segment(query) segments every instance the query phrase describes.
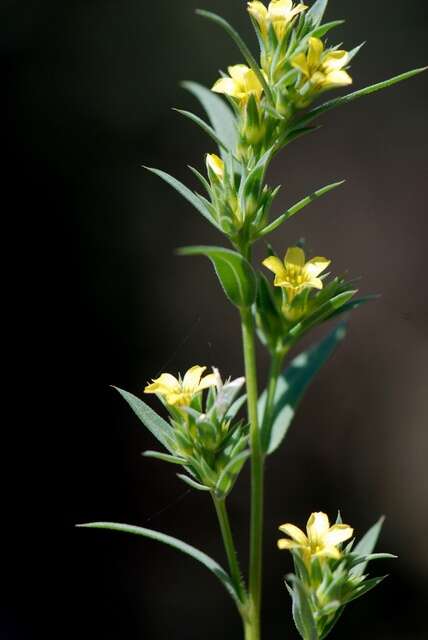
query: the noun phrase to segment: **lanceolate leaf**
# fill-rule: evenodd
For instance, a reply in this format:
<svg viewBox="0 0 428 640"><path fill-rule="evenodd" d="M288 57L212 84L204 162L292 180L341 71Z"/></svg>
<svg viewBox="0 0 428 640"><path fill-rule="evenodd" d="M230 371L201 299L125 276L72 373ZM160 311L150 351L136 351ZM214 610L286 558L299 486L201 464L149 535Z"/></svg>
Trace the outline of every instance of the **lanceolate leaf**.
<svg viewBox="0 0 428 640"><path fill-rule="evenodd" d="M105 529L128 533L145 537L161 542L178 550L192 557L209 569L221 581L223 585L232 597L239 609L241 605L237 591L230 577L222 567L217 562L201 551L190 545L178 539L160 532L153 530L126 524L107 522L94 522L76 526L82 528Z"/></svg>
<svg viewBox="0 0 428 640"><path fill-rule="evenodd" d="M310 111L299 122L300 125L305 125L311 122L320 115L342 105L347 104L361 97L380 91L404 80L408 79L425 71L428 67L424 67L409 71L382 82L369 86L355 92L349 94L329 101L317 107Z"/></svg>
<svg viewBox="0 0 428 640"><path fill-rule="evenodd" d="M227 153L232 151L225 146L222 141L213 129L205 122L198 116L188 111L179 109L173 109L178 113L189 119L195 123L213 139L219 147L219 148L224 150Z"/></svg>
<svg viewBox="0 0 428 640"><path fill-rule="evenodd" d="M234 41L238 48L239 48L247 63L257 76L259 81L263 87L267 99L273 104L272 94L264 76L263 75L258 64L252 55L249 49L238 33L228 22L218 15L208 11L198 9L195 13L210 20L224 29Z"/></svg>
<svg viewBox="0 0 428 640"><path fill-rule="evenodd" d="M307 351L300 354L293 360L285 371L279 378L275 398L272 425L264 424L262 419L266 400L266 391L264 391L259 400L259 415L262 426L261 438L263 450L270 454L275 451L281 443L287 432L293 419L299 403L308 387L318 372L332 354L346 334L345 324L341 324L322 341Z"/></svg>
<svg viewBox="0 0 428 640"><path fill-rule="evenodd" d="M253 269L249 262L239 254L231 250L218 247L205 246L184 247L177 252L181 255L203 255L209 258L213 264L219 280L228 299L235 305L239 307L249 307L255 302L257 286L256 277Z"/></svg>
<svg viewBox="0 0 428 640"><path fill-rule="evenodd" d="M148 170L163 179L164 181L175 189L206 218L209 222L219 229L219 226L202 202L200 198L187 187L175 178L162 170L148 167L144 167Z"/></svg>
<svg viewBox="0 0 428 640"><path fill-rule="evenodd" d="M382 516L366 533L357 544L353 550L353 554L358 555L363 555L363 556L372 554L375 547L383 525L385 518ZM358 565L351 569L351 573L356 576L360 576L364 574L367 562Z"/></svg>
<svg viewBox="0 0 428 640"><path fill-rule="evenodd" d="M291 207L284 213L261 231L260 236L262 237L278 228L281 224L304 208L311 203L323 195L343 184L346 181L342 180L342 181L330 184L316 191L310 195L304 198Z"/></svg>
<svg viewBox="0 0 428 640"><path fill-rule="evenodd" d="M237 145L237 138L235 121L235 117L231 110L220 97L200 84L193 82L185 82L181 85L192 93L200 102L205 110L212 125L219 139L225 147L234 153ZM228 157L220 147L221 154L224 160Z"/></svg>
<svg viewBox="0 0 428 640"><path fill-rule="evenodd" d="M142 400L130 393L117 387L114 387L126 401L146 428L153 434L162 445L172 453L174 453L169 444L173 434L172 429L168 423L156 413L145 403Z"/></svg>

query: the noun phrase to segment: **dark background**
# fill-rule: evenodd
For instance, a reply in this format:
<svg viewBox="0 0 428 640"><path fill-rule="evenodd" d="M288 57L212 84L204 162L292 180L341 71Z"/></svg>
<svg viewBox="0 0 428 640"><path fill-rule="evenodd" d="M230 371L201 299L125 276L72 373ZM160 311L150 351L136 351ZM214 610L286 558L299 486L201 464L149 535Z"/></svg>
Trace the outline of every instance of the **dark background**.
<svg viewBox="0 0 428 640"><path fill-rule="evenodd" d="M170 467L139 455L155 444L109 385L115 384L140 394L147 380L163 370L184 371L194 363L218 365L226 376L242 374L239 329L235 310L227 305L207 261L173 256L176 246L225 242L173 191L139 167L142 163L162 168L193 185L186 164L203 167L203 155L214 148L199 130L170 110L171 105L198 110L193 98L179 88L180 79L194 79L209 86L225 66L241 59L224 32L194 15L197 5L224 14L255 44L241 1L212 0L150 3L141 0L61 2L3 1L0 10L5 157L9 171L4 173L4 247L13 254L4 272L4 292L12 281L6 314L14 330L3 334L4 347L13 346L12 391L4 396L4 409L13 408L13 417L5 423L4 436L14 436L14 448L4 447L3 565L0 640L43 638L238 638L241 624L221 585L194 561L151 541L107 532L74 530L73 524L90 520L116 520L156 528L191 542L225 563L212 508L206 496L187 490ZM427 153L426 78L422 76L323 117L323 130L287 148L271 169L270 182L284 184L275 212L324 184L347 177L347 185L316 203L276 232L273 241L279 252L305 235L310 253L330 256L336 271L362 276L361 292L382 292L381 300L354 313L347 340L310 388L283 449L269 460L266 492L264 629L266 638L296 637L282 577L291 567L288 554L276 552L277 525L287 520L303 525L311 510L338 511L360 534L383 513L388 515L380 547L401 557L376 569L392 576L371 595L348 608L335 637L420 640L426 637L427 555L427 416L426 169ZM348 47L368 41L352 67L355 89L427 63L427 2L358 2L331 0L327 18L348 20L334 35ZM247 554L248 468L228 501L245 568ZM267 355L260 350L261 377L266 373Z"/></svg>

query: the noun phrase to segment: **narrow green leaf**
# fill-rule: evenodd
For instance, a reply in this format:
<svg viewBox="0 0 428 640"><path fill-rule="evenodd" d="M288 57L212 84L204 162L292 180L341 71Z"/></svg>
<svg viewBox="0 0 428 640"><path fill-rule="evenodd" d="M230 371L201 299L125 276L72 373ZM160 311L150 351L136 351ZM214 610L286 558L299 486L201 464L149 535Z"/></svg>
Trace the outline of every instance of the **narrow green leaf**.
<svg viewBox="0 0 428 640"><path fill-rule="evenodd" d="M175 178L164 171L148 167L144 167L149 171L160 177L177 191L191 204L212 224L218 229L220 228L216 220L212 218L207 209L197 195Z"/></svg>
<svg viewBox="0 0 428 640"><path fill-rule="evenodd" d="M278 448L285 436L295 415L298 406L306 390L318 372L333 353L346 334L346 326L342 324L337 327L323 340L308 350L300 354L292 361L283 374L279 377L275 397L272 424L264 424L263 416L266 399L266 391L264 391L259 400L259 412L261 428L261 440L263 450L270 454Z"/></svg>
<svg viewBox="0 0 428 640"><path fill-rule="evenodd" d="M192 247L186 247L178 250L179 255L203 255L209 258L213 264L219 280L228 299L235 305L239 307L249 307L255 302L257 287L256 277L253 269L249 262L237 252L219 247L205 246L196 246Z"/></svg>
<svg viewBox="0 0 428 640"><path fill-rule="evenodd" d="M207 568L220 580L239 608L241 605L238 594L229 575L226 572L218 563L206 554L192 546L178 539L158 531L126 524L107 522L95 522L78 525L76 526L80 528L103 529L118 531L145 537L154 540L161 542L178 550L192 557Z"/></svg>
<svg viewBox="0 0 428 640"><path fill-rule="evenodd" d="M270 224L261 231L260 236L262 237L270 233L279 227L284 222L323 195L344 184L345 180L344 180L330 184L314 192L310 195L304 198L291 207Z"/></svg>
<svg viewBox="0 0 428 640"><path fill-rule="evenodd" d="M178 477L184 482L194 489L201 491L209 492L210 491L209 487L207 487L195 481L191 478L190 477L183 474L177 474L177 478Z"/></svg>
<svg viewBox="0 0 428 640"><path fill-rule="evenodd" d="M170 455L155 451L148 450L141 454L145 457L152 458L171 463L181 465L186 465L186 460L182 458L175 456Z"/></svg>
<svg viewBox="0 0 428 640"><path fill-rule="evenodd" d="M209 136L214 140L220 149L223 149L227 154L232 152L232 150L227 148L222 141L217 135L215 131L205 122L198 116L188 111L175 108L173 110L194 122L196 124Z"/></svg>
<svg viewBox="0 0 428 640"><path fill-rule="evenodd" d="M375 560L382 559L397 559L398 556L392 554L386 553L375 553L371 554L365 555L355 558L351 563L351 569L364 563L366 567L368 562Z"/></svg>
<svg viewBox="0 0 428 640"><path fill-rule="evenodd" d="M428 69L428 67L424 67L409 71L384 81L364 88L355 92L349 94L329 101L319 106L308 112L299 122L300 125L306 125L322 114L327 112L339 106L350 103L359 98L382 90L400 82L406 80L423 72Z"/></svg>
<svg viewBox="0 0 428 640"><path fill-rule="evenodd" d="M367 580L362 583L361 586L354 591L352 596L347 599L345 605L359 598L364 595L370 591L383 581L388 576L386 575L384 576L378 577Z"/></svg>
<svg viewBox="0 0 428 640"><path fill-rule="evenodd" d="M312 6L306 14L306 18L311 20L313 25L316 26L320 25L325 13L328 4L328 0L317 0Z"/></svg>
<svg viewBox="0 0 428 640"><path fill-rule="evenodd" d="M128 392L117 387L112 387L116 389L129 405L140 420L144 425L155 437L162 445L172 453L174 452L170 445L173 438L173 431L169 424L155 412L145 403L139 398Z"/></svg>
<svg viewBox="0 0 428 640"><path fill-rule="evenodd" d="M233 420L239 411L244 405L245 404L247 399L247 395L245 393L244 395L240 397L236 400L234 402L231 406L226 413L225 418L228 420Z"/></svg>
<svg viewBox="0 0 428 640"><path fill-rule="evenodd" d="M234 114L222 99L222 98L205 87L195 82L183 82L182 86L190 92L199 100L207 114L210 121L219 139L222 143L221 154L224 161L228 155L223 153L223 147L230 149L234 154L237 144L237 132L235 118Z"/></svg>
<svg viewBox="0 0 428 640"><path fill-rule="evenodd" d="M312 37L321 38L328 33L332 29L342 25L346 21L342 20L337 20L325 24L318 27L308 34L307 38Z"/></svg>
<svg viewBox="0 0 428 640"><path fill-rule="evenodd" d="M295 339L301 336L315 326L332 317L336 311L341 309L355 294L358 290L348 290L342 292L328 300L318 308L310 315L291 329L289 333Z"/></svg>
<svg viewBox="0 0 428 640"><path fill-rule="evenodd" d="M354 554L363 556L371 554L375 547L384 523L386 517L382 516L366 533L356 545L353 550ZM366 562L359 565L351 570L352 575L357 576L363 575L368 562Z"/></svg>
<svg viewBox="0 0 428 640"><path fill-rule="evenodd" d="M205 17L224 29L233 40L243 55L249 67L253 70L262 86L263 86L264 91L267 98L272 105L274 104L272 94L264 76L263 75L259 66L249 49L236 30L225 20L220 16L211 12L199 9L195 12L202 17Z"/></svg>

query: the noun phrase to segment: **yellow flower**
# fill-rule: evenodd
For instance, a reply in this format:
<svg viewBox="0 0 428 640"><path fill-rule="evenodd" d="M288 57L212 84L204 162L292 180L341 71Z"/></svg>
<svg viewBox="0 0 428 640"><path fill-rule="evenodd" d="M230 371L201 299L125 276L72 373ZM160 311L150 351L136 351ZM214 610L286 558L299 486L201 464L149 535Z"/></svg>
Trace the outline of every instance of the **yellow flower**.
<svg viewBox="0 0 428 640"><path fill-rule="evenodd" d="M205 389L216 384L216 378L215 374L209 374L202 378L202 375L206 368L196 365L188 370L182 379L178 379L168 373L162 373L160 377L154 380L144 388L144 393L154 393L165 397L166 402L170 405L180 407L185 406L189 406L194 396Z"/></svg>
<svg viewBox="0 0 428 640"><path fill-rule="evenodd" d="M254 71L245 65L240 64L228 67L229 77L222 78L216 81L212 88L213 92L225 94L240 101L242 105L246 104L250 96L254 95L257 101L259 100L263 91L263 88Z"/></svg>
<svg viewBox="0 0 428 640"><path fill-rule="evenodd" d="M320 39L312 37L309 40L308 54L300 53L293 58L291 62L292 66L298 69L303 75L319 91L352 84L352 79L348 73L343 69L349 63L349 53L344 50L336 50L324 52L324 44Z"/></svg>
<svg viewBox="0 0 428 640"><path fill-rule="evenodd" d="M248 3L248 11L258 24L262 35L266 37L269 27L271 23L277 37L280 41L286 32L288 27L294 18L299 14L303 12L307 9L306 5L300 3L294 7L292 0L272 0L267 8L262 2L256 0Z"/></svg>
<svg viewBox="0 0 428 640"><path fill-rule="evenodd" d="M220 157L215 154L207 154L206 159L207 168L210 169L221 181L224 177L224 162Z"/></svg>
<svg viewBox="0 0 428 640"><path fill-rule="evenodd" d="M305 263L305 255L303 250L298 247L292 247L287 250L283 261L274 256L270 256L263 261L263 265L265 266L275 274L274 286L278 286L286 289L288 302L290 303L294 297L306 288L311 288L322 289L323 285L322 281L318 276L330 265L330 260L323 257L315 257Z"/></svg>
<svg viewBox="0 0 428 640"><path fill-rule="evenodd" d="M312 557L323 557L339 559L341 555L337 545L351 538L353 534L353 528L345 524L336 524L330 527L329 518L325 513L319 512L315 512L308 518L306 529L307 535L299 528L292 524L283 524L278 529L289 536L289 538L278 539L278 549L298 549L303 553L303 557L306 562L310 561Z"/></svg>

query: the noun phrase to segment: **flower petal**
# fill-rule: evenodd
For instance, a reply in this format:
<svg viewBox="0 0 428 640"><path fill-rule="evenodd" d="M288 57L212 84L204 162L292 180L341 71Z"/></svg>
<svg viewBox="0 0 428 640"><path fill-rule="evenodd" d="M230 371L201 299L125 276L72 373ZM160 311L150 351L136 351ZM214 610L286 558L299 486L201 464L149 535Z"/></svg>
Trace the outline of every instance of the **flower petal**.
<svg viewBox="0 0 428 640"><path fill-rule="evenodd" d="M247 9L251 16L256 19L260 26L262 25L267 18L268 14L268 10L263 3L257 0L253 0L255 1L248 2Z"/></svg>
<svg viewBox="0 0 428 640"><path fill-rule="evenodd" d="M353 528L345 524L337 524L332 526L325 536L325 542L326 546L334 546L343 542L349 539L353 536Z"/></svg>
<svg viewBox="0 0 428 640"><path fill-rule="evenodd" d="M153 380L151 384L148 384L144 390L144 393L156 393L165 394L173 392L180 392L181 389L179 381L172 375L168 373L164 373L158 378Z"/></svg>
<svg viewBox="0 0 428 640"><path fill-rule="evenodd" d="M309 518L307 524L307 534L310 541L316 543L323 543L325 536L329 530L330 526L328 517L325 513L321 512L313 512Z"/></svg>
<svg viewBox="0 0 428 640"><path fill-rule="evenodd" d="M217 80L213 86L211 90L214 92L228 95L236 98L239 93L236 83L232 78L222 78Z"/></svg>
<svg viewBox="0 0 428 640"><path fill-rule="evenodd" d="M349 58L349 53L344 50L338 50L327 53L323 61L322 65L324 70L328 73L328 72L341 69L348 64Z"/></svg>
<svg viewBox="0 0 428 640"><path fill-rule="evenodd" d="M332 546L333 547L326 547L316 552L316 553L312 554L312 557L326 557L334 559L338 559L342 556L340 552L336 547Z"/></svg>
<svg viewBox="0 0 428 640"><path fill-rule="evenodd" d="M303 53L298 53L291 61L291 65L295 68L302 72L306 77L310 77L310 73L307 61L306 55Z"/></svg>
<svg viewBox="0 0 428 640"><path fill-rule="evenodd" d="M206 370L206 366L202 367L198 365L195 365L188 370L185 375L183 379L182 384L183 390L188 391L194 392L198 388L202 374Z"/></svg>
<svg viewBox="0 0 428 640"><path fill-rule="evenodd" d="M287 274L283 263L277 256L271 256L263 260L262 264L266 267L276 275L278 279L282 280L286 278Z"/></svg>
<svg viewBox="0 0 428 640"><path fill-rule="evenodd" d="M200 391L206 389L211 386L217 386L218 379L215 373L206 375L204 378L202 378L198 386L197 390Z"/></svg>
<svg viewBox="0 0 428 640"><path fill-rule="evenodd" d="M321 290L323 287L323 281L319 278L312 278L302 285L302 286L312 288L310 287L315 288Z"/></svg>
<svg viewBox="0 0 428 640"><path fill-rule="evenodd" d="M207 165L219 178L223 178L224 174L224 162L220 157L215 154L207 154L206 159Z"/></svg>
<svg viewBox="0 0 428 640"><path fill-rule="evenodd" d="M241 64L237 64L239 65L228 66L228 72L231 77L235 82L239 83L243 83L247 74L250 70L248 66Z"/></svg>
<svg viewBox="0 0 428 640"><path fill-rule="evenodd" d="M336 71L332 71L327 74L325 81L326 85L333 87L337 86L338 87L350 85L353 82L351 77L346 71L342 70L338 70Z"/></svg>
<svg viewBox="0 0 428 640"><path fill-rule="evenodd" d="M286 534L299 545L308 545L308 540L306 536L302 530L296 526L292 524L287 523L280 526L279 530Z"/></svg>
<svg viewBox="0 0 428 640"><path fill-rule="evenodd" d="M315 257L310 260L305 264L304 269L305 274L311 277L315 278L327 268L331 262L331 261L323 257Z"/></svg>
<svg viewBox="0 0 428 640"><path fill-rule="evenodd" d="M272 0L269 5L268 12L269 10L269 16L273 19L283 18L285 20L289 20L289 15L291 11L293 2L290 0Z"/></svg>
<svg viewBox="0 0 428 640"><path fill-rule="evenodd" d="M291 549L300 547L303 545L298 544L298 543L288 539L283 538L278 540L277 543L278 548L282 550L287 549Z"/></svg>
<svg viewBox="0 0 428 640"><path fill-rule="evenodd" d="M309 45L307 57L307 63L310 70L315 71L319 66L321 62L321 57L324 50L323 42L319 38L311 37L309 40Z"/></svg>
<svg viewBox="0 0 428 640"><path fill-rule="evenodd" d="M298 267L303 269L305 262L305 255L303 250L299 247L289 247L285 255L284 260L286 266L290 265Z"/></svg>

